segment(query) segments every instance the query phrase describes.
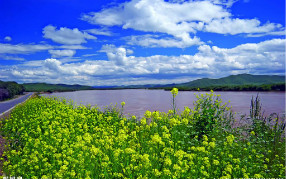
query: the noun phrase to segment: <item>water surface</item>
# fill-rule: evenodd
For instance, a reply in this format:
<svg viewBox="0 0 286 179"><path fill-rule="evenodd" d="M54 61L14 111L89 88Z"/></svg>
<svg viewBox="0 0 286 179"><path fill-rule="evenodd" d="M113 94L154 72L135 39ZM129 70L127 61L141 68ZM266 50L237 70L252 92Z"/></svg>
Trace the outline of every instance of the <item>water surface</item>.
<svg viewBox="0 0 286 179"><path fill-rule="evenodd" d="M115 105L116 103L120 106L120 102L124 101L126 104L124 108L124 113L127 114L129 113L138 116L142 116L146 110L155 111L168 112L169 109L172 109L172 96L170 91L158 90L130 89L126 89L122 90L91 90L68 92L62 92L58 93L46 94L44 95L51 96L63 97L72 100L78 104L82 104L85 105L90 104L94 107L96 105L101 108L111 104ZM221 94L221 99L225 102L231 101L228 105L229 107L232 106L232 111L242 114L249 114L250 103L252 96L255 97L258 93L261 100L262 107L266 114L269 114L274 112L282 114L285 113L285 92L214 92L217 94ZM183 110L185 105L193 109L193 103L196 99L194 93L199 94L206 92L180 91L176 98L177 109Z"/></svg>

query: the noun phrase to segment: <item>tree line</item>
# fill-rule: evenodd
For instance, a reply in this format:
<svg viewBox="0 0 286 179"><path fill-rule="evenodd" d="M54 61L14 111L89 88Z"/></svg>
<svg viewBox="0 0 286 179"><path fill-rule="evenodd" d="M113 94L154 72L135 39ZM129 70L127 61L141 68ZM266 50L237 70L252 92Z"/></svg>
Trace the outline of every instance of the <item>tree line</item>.
<svg viewBox="0 0 286 179"><path fill-rule="evenodd" d="M285 91L285 83L276 83L278 84L273 84L255 85L232 85L216 86L198 87L186 87L188 86L176 87L181 91L195 91L199 90L204 91L211 91L209 90L218 91ZM166 87L163 89L167 90L171 90L173 88L171 87Z"/></svg>
<svg viewBox="0 0 286 179"><path fill-rule="evenodd" d="M0 101L7 99L13 98L16 95L23 94L23 93L25 90L24 86L17 83L13 81L11 81L5 82L0 80Z"/></svg>

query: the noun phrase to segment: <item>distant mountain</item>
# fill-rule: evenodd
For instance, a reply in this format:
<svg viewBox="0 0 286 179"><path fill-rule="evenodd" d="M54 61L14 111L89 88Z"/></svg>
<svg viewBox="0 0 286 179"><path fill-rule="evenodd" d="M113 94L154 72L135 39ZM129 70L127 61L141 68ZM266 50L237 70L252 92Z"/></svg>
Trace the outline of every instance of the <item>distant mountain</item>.
<svg viewBox="0 0 286 179"><path fill-rule="evenodd" d="M41 92L46 92L63 91L69 91L86 90L90 90L94 89L93 87L89 86L77 85L79 84L72 85L60 84L56 84L38 83L24 83L23 85L26 91Z"/></svg>
<svg viewBox="0 0 286 179"><path fill-rule="evenodd" d="M285 90L285 76L271 75L258 75L242 74L237 75L233 75L217 79L213 79L205 78L199 79L185 83L175 84L171 84L161 85L157 84L149 85L151 84L145 85L135 85L125 86L115 87L123 89L125 88L132 89L138 89L142 88L155 89L170 89L176 87L182 90L195 90L199 88L203 90L211 90L209 89L218 90L233 90L237 91L246 90L256 90L260 91L279 90Z"/></svg>
<svg viewBox="0 0 286 179"><path fill-rule="evenodd" d="M259 85L268 84L285 83L285 76L271 75L256 75L244 74L241 74L237 75L232 75L230 76L217 79L212 79L206 78L200 79L185 83L175 85L178 87L199 87L199 88L211 86L228 86L247 85Z"/></svg>
<svg viewBox="0 0 286 179"><path fill-rule="evenodd" d="M276 90L285 91L285 76L271 75L258 75L242 74L237 75L233 75L217 79L213 79L205 78L199 79L185 83L175 84L167 84L163 85L159 84L135 85L123 86L95 86L93 87L89 86L85 86L76 84L76 85L57 84L37 83L24 83L23 85L27 91L35 91L39 92L41 91L45 92L62 91L90 90L99 89L170 89L176 87L182 90L196 90L198 87L202 90L211 90L209 89L218 90L228 90L243 91L254 90L263 91Z"/></svg>

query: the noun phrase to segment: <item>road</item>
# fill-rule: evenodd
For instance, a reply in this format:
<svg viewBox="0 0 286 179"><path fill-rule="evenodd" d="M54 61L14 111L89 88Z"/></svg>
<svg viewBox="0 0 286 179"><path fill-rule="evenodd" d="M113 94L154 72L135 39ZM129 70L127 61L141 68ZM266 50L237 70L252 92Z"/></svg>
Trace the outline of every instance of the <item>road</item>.
<svg viewBox="0 0 286 179"><path fill-rule="evenodd" d="M26 94L25 95L18 98L6 101L0 102L0 115L4 112L8 110L18 104L24 101L34 93L32 92Z"/></svg>

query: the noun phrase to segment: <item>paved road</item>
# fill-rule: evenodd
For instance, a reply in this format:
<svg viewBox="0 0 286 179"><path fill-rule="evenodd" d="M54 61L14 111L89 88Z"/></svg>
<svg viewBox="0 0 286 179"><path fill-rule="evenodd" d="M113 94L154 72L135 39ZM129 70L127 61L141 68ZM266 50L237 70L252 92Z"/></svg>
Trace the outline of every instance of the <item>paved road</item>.
<svg viewBox="0 0 286 179"><path fill-rule="evenodd" d="M25 95L18 98L14 99L8 101L0 102L0 115L4 112L8 110L18 104L24 101L30 96L34 93L33 92L29 92L31 93L28 93Z"/></svg>

